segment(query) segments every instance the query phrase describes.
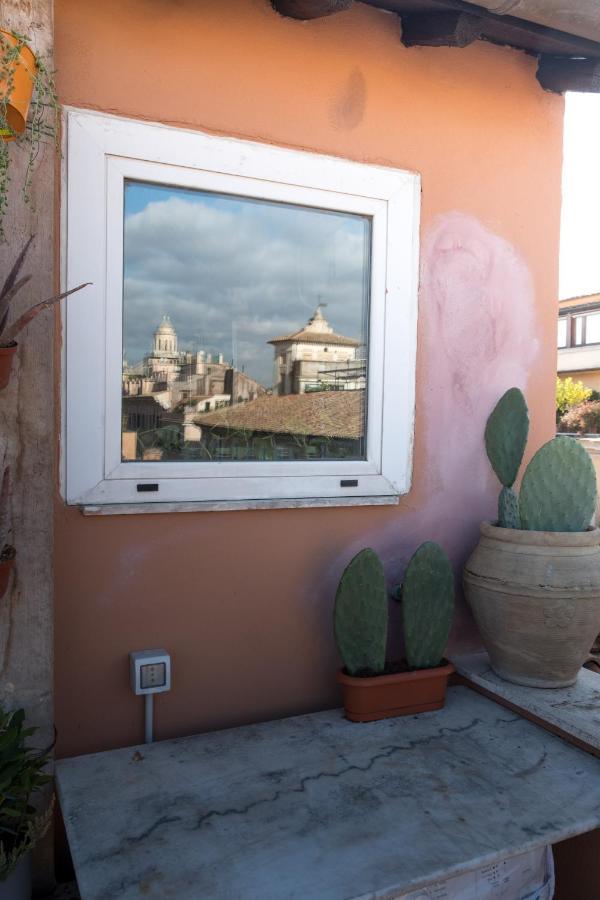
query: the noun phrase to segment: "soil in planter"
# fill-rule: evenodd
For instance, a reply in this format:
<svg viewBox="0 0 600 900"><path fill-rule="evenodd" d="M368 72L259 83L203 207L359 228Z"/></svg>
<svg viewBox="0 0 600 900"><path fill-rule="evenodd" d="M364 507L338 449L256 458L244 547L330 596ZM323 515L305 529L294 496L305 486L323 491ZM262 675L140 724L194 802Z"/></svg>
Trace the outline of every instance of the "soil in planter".
<svg viewBox="0 0 600 900"><path fill-rule="evenodd" d="M344 674L350 677L365 678L381 677L387 675L401 674L407 672L417 672L422 670L409 668L405 659L398 661L388 662L382 671L376 672L369 668L365 668L357 671L352 677L344 667L342 670ZM440 668L447 665L447 660L443 659L438 666L432 668Z"/></svg>

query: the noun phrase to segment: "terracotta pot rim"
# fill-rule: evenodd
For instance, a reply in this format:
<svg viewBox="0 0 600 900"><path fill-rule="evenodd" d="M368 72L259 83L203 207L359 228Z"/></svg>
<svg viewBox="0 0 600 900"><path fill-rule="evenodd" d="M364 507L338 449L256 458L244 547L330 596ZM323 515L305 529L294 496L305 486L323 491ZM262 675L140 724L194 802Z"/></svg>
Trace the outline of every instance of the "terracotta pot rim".
<svg viewBox="0 0 600 900"><path fill-rule="evenodd" d="M432 668L422 669L384 675L368 677L358 677L346 675L343 669L338 670L336 678L338 683L347 685L368 687L375 686L383 686L400 682L409 682L433 678L448 677L455 672L455 668L451 663L446 661L445 664Z"/></svg>
<svg viewBox="0 0 600 900"><path fill-rule="evenodd" d="M600 544L600 528L592 527L583 532L554 532L504 528L487 521L483 521L480 527L481 535L502 542L522 545L568 547L578 547L595 546Z"/></svg>
<svg viewBox="0 0 600 900"><path fill-rule="evenodd" d="M12 341L9 345L4 345L0 344L0 354L12 354L16 351L18 347L18 343L16 341Z"/></svg>

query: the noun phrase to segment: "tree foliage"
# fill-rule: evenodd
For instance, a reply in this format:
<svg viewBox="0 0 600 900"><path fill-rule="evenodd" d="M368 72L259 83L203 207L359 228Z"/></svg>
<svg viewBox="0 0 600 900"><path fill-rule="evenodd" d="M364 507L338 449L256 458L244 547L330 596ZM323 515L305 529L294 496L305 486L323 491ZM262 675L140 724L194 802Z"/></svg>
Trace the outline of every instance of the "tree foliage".
<svg viewBox="0 0 600 900"><path fill-rule="evenodd" d="M557 422L571 409L589 400L592 394L592 390L585 387L581 381L574 381L571 376L563 379L557 376L556 385L556 418Z"/></svg>

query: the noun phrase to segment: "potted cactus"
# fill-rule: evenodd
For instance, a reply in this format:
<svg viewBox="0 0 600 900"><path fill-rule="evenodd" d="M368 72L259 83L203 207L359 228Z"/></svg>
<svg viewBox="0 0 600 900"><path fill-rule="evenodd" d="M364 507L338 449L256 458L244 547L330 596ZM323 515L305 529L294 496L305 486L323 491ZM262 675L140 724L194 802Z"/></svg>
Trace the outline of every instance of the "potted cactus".
<svg viewBox="0 0 600 900"><path fill-rule="evenodd" d="M524 472L518 497L513 488L521 465L528 434L528 411L522 392L514 387L504 394L489 417L485 433L485 443L491 466L502 484L496 523L482 523L480 542L464 568L465 591L494 671L505 680L534 687L557 688L573 684L600 629L600 531L591 525L596 507L596 480L593 464L583 447L573 438L559 435L545 444L535 454Z"/></svg>
<svg viewBox="0 0 600 900"><path fill-rule="evenodd" d="M420 546L409 562L401 590L403 629L406 659L398 663L386 663L388 627L388 599L385 576L381 561L372 549L364 549L352 560L343 572L336 595L334 613L334 634L344 668L338 672L338 681L343 687L345 715L350 721L363 722L439 709L444 705L447 680L454 669L443 657L452 622L454 609L454 578L452 568L441 547L432 541Z"/></svg>

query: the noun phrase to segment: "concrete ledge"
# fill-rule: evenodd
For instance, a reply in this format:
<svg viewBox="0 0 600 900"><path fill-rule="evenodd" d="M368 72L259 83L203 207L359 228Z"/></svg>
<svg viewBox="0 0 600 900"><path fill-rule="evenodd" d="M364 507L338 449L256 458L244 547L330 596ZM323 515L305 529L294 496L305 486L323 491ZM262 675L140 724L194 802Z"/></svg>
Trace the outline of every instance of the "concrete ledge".
<svg viewBox="0 0 600 900"><path fill-rule="evenodd" d="M359 725L344 720L341 709L59 761L56 766L58 790L82 900L138 900L142 894L183 900L243 898L247 900L338 900L386 898L592 830L600 826L600 783L597 760L464 687L450 687L444 710Z"/></svg>
<svg viewBox="0 0 600 900"><path fill-rule="evenodd" d="M588 752L600 757L600 675L582 668L575 685L569 688L547 690L522 686L505 681L495 674L490 666L487 652L452 657L452 661L457 671L468 686L547 729Z"/></svg>
<svg viewBox="0 0 600 900"><path fill-rule="evenodd" d="M400 495L383 495L379 496L326 498L314 498L266 500L266 499L235 501L177 502L168 502L121 504L87 505L79 507L85 516L132 515L166 513L185 513L194 512L272 509L305 508L331 508L338 507L399 505Z"/></svg>

